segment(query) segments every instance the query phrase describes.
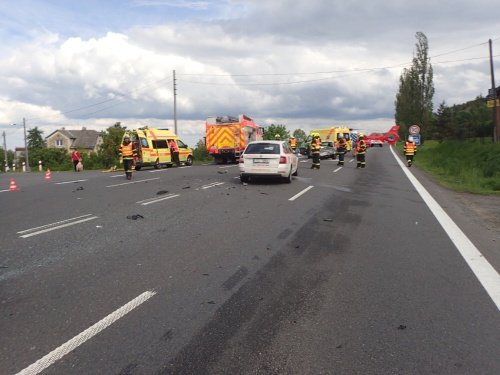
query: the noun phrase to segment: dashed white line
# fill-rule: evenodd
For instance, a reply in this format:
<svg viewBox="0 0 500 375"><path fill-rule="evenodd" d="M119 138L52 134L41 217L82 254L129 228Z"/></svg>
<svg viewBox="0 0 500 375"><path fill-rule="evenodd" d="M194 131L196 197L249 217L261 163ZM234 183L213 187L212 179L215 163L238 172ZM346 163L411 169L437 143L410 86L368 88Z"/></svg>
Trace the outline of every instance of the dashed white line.
<svg viewBox="0 0 500 375"><path fill-rule="evenodd" d="M208 184L201 187L201 189L206 189L221 185L225 184L223 183L225 182L213 182L215 183Z"/></svg>
<svg viewBox="0 0 500 375"><path fill-rule="evenodd" d="M313 185L312 185L308 187L303 190L294 196L289 199L289 201L293 201L301 196L314 187Z"/></svg>
<svg viewBox="0 0 500 375"><path fill-rule="evenodd" d="M391 145L391 151L401 168L443 228L470 268L476 276L500 311L500 275L490 263L486 260L482 254L449 216L401 161L394 151Z"/></svg>
<svg viewBox="0 0 500 375"><path fill-rule="evenodd" d="M57 185L68 184L73 183L84 182L89 180L87 179L82 179L78 180L69 181L54 183Z"/></svg>
<svg viewBox="0 0 500 375"><path fill-rule="evenodd" d="M335 173L342 169L342 167L339 167L332 172Z"/></svg>
<svg viewBox="0 0 500 375"><path fill-rule="evenodd" d="M21 371L16 374L18 375L34 375L38 374L75 349L133 310L148 300L157 293L154 291L146 291L120 308L115 311L68 341L37 361Z"/></svg>
<svg viewBox="0 0 500 375"><path fill-rule="evenodd" d="M152 198L141 201L136 202L137 204L146 205L147 205L160 202L166 200L181 196L178 194L170 194L170 195L160 198Z"/></svg>
<svg viewBox="0 0 500 375"><path fill-rule="evenodd" d="M17 232L18 234L22 234L19 238L26 238L40 234L59 229L81 223L92 220L98 218L97 216L90 216L90 214L85 215L57 222L34 228L29 229Z"/></svg>
<svg viewBox="0 0 500 375"><path fill-rule="evenodd" d="M135 184L141 182L155 180L161 179L158 177L156 178L152 178L140 180L136 180L123 183L111 185L106 186L106 188L121 186L131 184Z"/></svg>

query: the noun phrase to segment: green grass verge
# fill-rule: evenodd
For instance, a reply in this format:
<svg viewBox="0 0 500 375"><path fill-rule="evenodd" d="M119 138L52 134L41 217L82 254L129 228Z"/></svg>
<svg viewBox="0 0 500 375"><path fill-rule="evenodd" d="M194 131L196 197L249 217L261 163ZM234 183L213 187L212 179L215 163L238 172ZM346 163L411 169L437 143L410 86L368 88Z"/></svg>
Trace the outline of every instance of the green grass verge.
<svg viewBox="0 0 500 375"><path fill-rule="evenodd" d="M491 141L482 143L478 140L468 140L464 141L446 141L439 143L436 141L426 141L423 146L419 147L415 160L415 164L433 176L443 185L456 191L480 194L491 194L500 195L500 144L493 144ZM398 143L398 149L402 152L403 145Z"/></svg>

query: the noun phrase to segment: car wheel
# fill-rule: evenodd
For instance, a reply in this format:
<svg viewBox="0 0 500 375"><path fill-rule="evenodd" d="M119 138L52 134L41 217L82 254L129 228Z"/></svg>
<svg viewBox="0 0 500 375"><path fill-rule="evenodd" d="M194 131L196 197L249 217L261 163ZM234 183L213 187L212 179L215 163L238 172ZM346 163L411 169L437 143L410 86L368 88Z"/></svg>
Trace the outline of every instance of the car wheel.
<svg viewBox="0 0 500 375"><path fill-rule="evenodd" d="M138 171L140 171L142 167L143 166L135 166L135 170Z"/></svg>
<svg viewBox="0 0 500 375"><path fill-rule="evenodd" d="M298 176L298 165L296 171L291 175L293 176Z"/></svg>
<svg viewBox="0 0 500 375"><path fill-rule="evenodd" d="M291 183L292 181L292 168L291 168L287 177L285 177L285 182L287 183Z"/></svg>
<svg viewBox="0 0 500 375"><path fill-rule="evenodd" d="M189 155L186 160L185 165L190 166L192 166L193 162L193 157L190 155Z"/></svg>
<svg viewBox="0 0 500 375"><path fill-rule="evenodd" d="M242 183L247 183L249 179L249 177L248 176L240 175L240 179Z"/></svg>
<svg viewBox="0 0 500 375"><path fill-rule="evenodd" d="M158 169L160 168L160 164L158 159L157 159L154 165L154 169Z"/></svg>

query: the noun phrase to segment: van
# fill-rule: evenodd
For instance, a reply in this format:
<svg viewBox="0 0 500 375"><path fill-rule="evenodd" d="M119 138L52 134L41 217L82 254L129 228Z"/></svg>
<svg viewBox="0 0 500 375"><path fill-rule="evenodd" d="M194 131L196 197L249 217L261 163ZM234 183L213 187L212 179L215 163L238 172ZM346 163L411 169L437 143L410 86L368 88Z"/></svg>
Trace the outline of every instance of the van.
<svg viewBox="0 0 500 375"><path fill-rule="evenodd" d="M145 127L127 131L123 134L129 135L137 151L137 155L135 159L135 169L139 170L143 167L147 167L152 166L157 169L163 166L170 167L175 164L170 151L169 145L169 141L172 140L177 144L179 151L179 161L188 166L193 165L193 150L183 143L177 135L168 129L163 129Z"/></svg>

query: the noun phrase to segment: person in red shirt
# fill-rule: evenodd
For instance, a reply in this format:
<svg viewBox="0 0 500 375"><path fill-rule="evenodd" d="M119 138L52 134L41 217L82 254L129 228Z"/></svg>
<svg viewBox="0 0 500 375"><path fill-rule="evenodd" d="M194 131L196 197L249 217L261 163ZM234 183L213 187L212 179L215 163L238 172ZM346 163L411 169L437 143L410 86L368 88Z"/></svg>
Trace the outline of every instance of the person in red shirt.
<svg viewBox="0 0 500 375"><path fill-rule="evenodd" d="M74 148L71 154L71 159L74 166L74 170L76 173L77 169L77 165L82 159L80 154L76 148Z"/></svg>
<svg viewBox="0 0 500 375"><path fill-rule="evenodd" d="M171 161L173 162L178 166L180 166L179 153L179 149L177 143L172 139L170 140L169 141L169 146L171 154Z"/></svg>

